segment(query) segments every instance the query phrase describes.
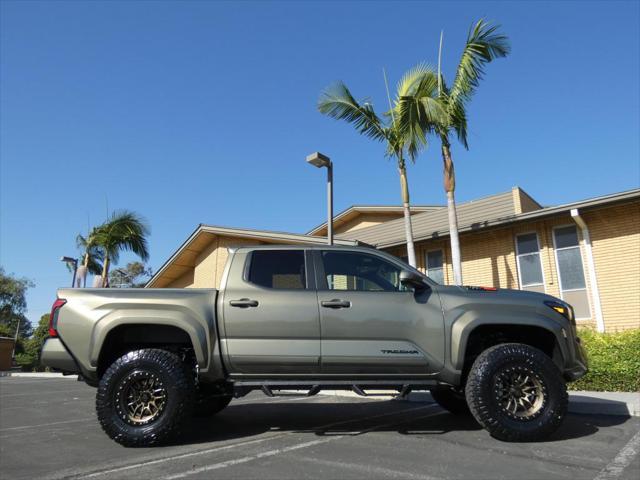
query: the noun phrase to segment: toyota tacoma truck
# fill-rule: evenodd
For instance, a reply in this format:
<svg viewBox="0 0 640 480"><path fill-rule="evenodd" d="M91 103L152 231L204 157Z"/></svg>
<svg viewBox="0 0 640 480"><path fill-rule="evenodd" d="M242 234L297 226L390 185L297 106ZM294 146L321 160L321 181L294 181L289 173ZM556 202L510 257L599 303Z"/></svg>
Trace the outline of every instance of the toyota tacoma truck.
<svg viewBox="0 0 640 480"><path fill-rule="evenodd" d="M112 439L126 446L152 445L173 438L191 415L212 415L224 409L231 400L258 388L268 395L295 388L313 396L324 389L350 389L361 395L372 389L394 391L403 397L413 390L428 390L439 405L455 414L471 414L492 436L505 441L534 441L550 435L561 423L567 410L566 382L580 378L587 370L586 356L578 337L572 307L555 297L533 292L491 288L440 285L394 256L366 247L257 246L231 249L218 289L60 289L52 309L49 334L41 353L41 364L65 373L76 374L90 386L97 387L96 407L99 424Z"/></svg>

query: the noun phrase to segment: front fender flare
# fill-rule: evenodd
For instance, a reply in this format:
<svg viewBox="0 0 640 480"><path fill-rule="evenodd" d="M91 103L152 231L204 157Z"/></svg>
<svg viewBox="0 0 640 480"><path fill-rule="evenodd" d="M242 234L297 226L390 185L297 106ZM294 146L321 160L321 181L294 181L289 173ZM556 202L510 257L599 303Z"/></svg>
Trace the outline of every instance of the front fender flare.
<svg viewBox="0 0 640 480"><path fill-rule="evenodd" d="M551 319L537 312L505 313L468 311L459 317L453 324L451 330L451 362L453 367L457 370L461 371L464 365L468 339L472 331L479 326L488 325L517 325L541 328L548 331L553 334L562 356L563 362L569 357L568 349L565 341L563 341L562 329L562 325Z"/></svg>

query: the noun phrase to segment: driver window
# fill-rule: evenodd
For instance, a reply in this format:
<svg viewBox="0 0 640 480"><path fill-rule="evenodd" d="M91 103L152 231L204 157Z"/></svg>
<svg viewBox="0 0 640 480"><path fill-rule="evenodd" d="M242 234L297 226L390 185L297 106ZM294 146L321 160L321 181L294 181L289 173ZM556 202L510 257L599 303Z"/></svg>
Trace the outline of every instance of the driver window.
<svg viewBox="0 0 640 480"><path fill-rule="evenodd" d="M400 268L393 264L377 256L353 252L323 251L322 257L328 288L332 290L378 291L406 291L409 290L400 283Z"/></svg>

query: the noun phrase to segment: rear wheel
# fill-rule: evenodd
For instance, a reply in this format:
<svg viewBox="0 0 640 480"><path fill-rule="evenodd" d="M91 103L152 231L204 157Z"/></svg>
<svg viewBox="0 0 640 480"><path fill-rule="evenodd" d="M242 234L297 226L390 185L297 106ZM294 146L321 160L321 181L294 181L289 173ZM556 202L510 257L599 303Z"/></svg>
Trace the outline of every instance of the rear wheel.
<svg viewBox="0 0 640 480"><path fill-rule="evenodd" d="M470 410L477 421L496 438L507 441L534 441L542 439L554 432L561 424L567 411L568 397L565 383L558 369L551 359L539 349L523 344L511 343L494 346L481 353L475 361L469 373L466 385L466 397Z"/></svg>
<svg viewBox="0 0 640 480"><path fill-rule="evenodd" d="M430 393L435 402L451 413L458 415L466 415L470 413L464 391L453 387L439 387L430 390Z"/></svg>
<svg viewBox="0 0 640 480"><path fill-rule="evenodd" d="M156 349L143 349L130 352L116 360L107 370L102 377L99 384L96 399L97 416L104 431L115 441L126 446L147 446L164 442L178 433L186 420L190 417L194 401L194 379L190 368L176 355L168 351Z"/></svg>

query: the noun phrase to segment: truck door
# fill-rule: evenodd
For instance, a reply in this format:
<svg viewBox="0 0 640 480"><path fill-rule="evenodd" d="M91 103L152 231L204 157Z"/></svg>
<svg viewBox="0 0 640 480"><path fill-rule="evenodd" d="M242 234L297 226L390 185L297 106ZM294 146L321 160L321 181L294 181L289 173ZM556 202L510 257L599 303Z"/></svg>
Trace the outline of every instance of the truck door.
<svg viewBox="0 0 640 480"><path fill-rule="evenodd" d="M309 274L307 255L304 249L259 249L251 251L240 250L234 255L223 294L223 319L222 350L231 366L230 374L263 374L318 373L320 369L320 321L313 273Z"/></svg>
<svg viewBox="0 0 640 480"><path fill-rule="evenodd" d="M321 324L322 373L359 374L397 374L426 375L436 373L442 369L444 357L444 326L442 310L437 292L429 287L418 292L402 285L399 279L403 266L376 252L337 250L313 251L317 272L318 296Z"/></svg>

